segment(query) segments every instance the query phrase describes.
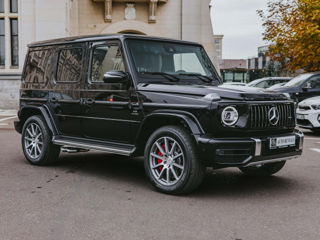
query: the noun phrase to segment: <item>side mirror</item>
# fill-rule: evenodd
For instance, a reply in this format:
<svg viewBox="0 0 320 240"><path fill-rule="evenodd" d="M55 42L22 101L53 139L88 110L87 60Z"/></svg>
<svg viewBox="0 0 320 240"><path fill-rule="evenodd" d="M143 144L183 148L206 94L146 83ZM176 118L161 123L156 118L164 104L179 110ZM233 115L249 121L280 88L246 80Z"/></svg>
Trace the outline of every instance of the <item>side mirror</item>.
<svg viewBox="0 0 320 240"><path fill-rule="evenodd" d="M104 83L115 83L126 84L129 80L129 75L126 73L122 71L110 71L105 73L103 79Z"/></svg>
<svg viewBox="0 0 320 240"><path fill-rule="evenodd" d="M303 91L307 91L312 88L311 82L307 82L302 88Z"/></svg>

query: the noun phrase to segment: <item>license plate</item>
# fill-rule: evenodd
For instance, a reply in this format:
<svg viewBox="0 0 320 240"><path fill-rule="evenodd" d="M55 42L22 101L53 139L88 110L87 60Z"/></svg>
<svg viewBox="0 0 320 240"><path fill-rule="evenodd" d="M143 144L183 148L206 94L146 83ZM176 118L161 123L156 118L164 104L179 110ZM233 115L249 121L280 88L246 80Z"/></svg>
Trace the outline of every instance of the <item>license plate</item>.
<svg viewBox="0 0 320 240"><path fill-rule="evenodd" d="M270 149L283 148L293 146L295 146L296 138L295 136L287 136L289 137L285 137L271 138L270 141Z"/></svg>
<svg viewBox="0 0 320 240"><path fill-rule="evenodd" d="M297 114L296 118L300 120L304 120L305 119L305 115L299 114Z"/></svg>

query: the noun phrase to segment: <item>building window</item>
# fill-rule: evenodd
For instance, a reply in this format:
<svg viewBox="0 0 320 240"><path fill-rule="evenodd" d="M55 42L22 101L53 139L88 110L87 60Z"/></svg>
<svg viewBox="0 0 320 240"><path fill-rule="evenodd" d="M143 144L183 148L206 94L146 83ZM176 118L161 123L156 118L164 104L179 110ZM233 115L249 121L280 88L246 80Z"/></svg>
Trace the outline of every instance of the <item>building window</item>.
<svg viewBox="0 0 320 240"><path fill-rule="evenodd" d="M9 69L11 67L15 69L19 68L19 25L18 4L18 0L0 0L0 14L1 12L0 21L0 64L1 68Z"/></svg>
<svg viewBox="0 0 320 240"><path fill-rule="evenodd" d="M0 13L4 13L4 0L0 0Z"/></svg>
<svg viewBox="0 0 320 240"><path fill-rule="evenodd" d="M18 19L10 19L11 33L11 65L14 66L18 66L19 64L19 51L18 34Z"/></svg>
<svg viewBox="0 0 320 240"><path fill-rule="evenodd" d="M5 21L2 17L0 20L0 66L4 66L5 64Z"/></svg>
<svg viewBox="0 0 320 240"><path fill-rule="evenodd" d="M10 13L18 13L18 0L10 0Z"/></svg>

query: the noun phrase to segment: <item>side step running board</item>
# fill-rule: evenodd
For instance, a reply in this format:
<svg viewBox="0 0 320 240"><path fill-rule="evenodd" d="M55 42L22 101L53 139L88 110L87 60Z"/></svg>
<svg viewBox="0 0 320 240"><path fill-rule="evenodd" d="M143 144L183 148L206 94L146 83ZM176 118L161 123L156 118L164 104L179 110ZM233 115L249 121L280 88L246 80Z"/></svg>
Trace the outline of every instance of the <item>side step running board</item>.
<svg viewBox="0 0 320 240"><path fill-rule="evenodd" d="M97 150L120 155L130 156L135 152L136 148L132 145L128 145L113 143L97 141L78 138L59 136L54 136L52 140L53 143L57 145L68 147L85 149L92 150Z"/></svg>

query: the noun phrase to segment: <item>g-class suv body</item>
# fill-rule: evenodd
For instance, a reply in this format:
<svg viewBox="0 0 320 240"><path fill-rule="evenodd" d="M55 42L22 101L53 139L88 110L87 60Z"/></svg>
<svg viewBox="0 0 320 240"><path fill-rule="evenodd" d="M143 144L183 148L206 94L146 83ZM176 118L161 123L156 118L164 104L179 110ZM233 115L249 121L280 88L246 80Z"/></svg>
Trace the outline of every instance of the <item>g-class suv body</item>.
<svg viewBox="0 0 320 240"><path fill-rule="evenodd" d="M210 166L214 168L237 167L247 174L262 175L272 175L284 166L285 162L302 154L303 134L295 130L295 104L280 93L272 93L249 88L218 87L222 82L214 67L202 46L196 43L167 39L133 35L102 35L59 39L30 44L26 59L21 83L19 121L15 122L15 128L22 136L22 147L26 158L31 164L44 165L56 161L61 150L71 152L91 149L129 156L144 156L145 170L152 184L160 191L173 194L179 194L192 191L200 184L204 176L206 167Z"/></svg>

